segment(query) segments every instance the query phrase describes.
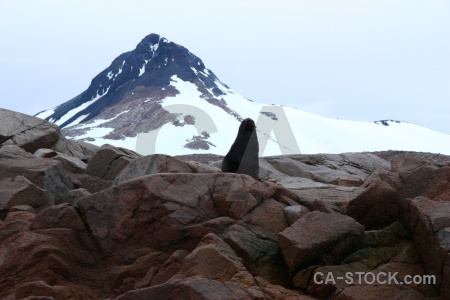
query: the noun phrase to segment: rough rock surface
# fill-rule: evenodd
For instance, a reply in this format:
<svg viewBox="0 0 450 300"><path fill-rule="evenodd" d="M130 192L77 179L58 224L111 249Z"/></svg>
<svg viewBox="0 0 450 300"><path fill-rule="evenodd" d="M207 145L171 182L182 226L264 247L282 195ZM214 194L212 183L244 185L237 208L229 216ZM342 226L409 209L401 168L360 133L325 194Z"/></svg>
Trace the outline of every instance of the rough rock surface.
<svg viewBox="0 0 450 300"><path fill-rule="evenodd" d="M36 151L33 155L38 158L53 158L53 159L61 161L63 164L64 170L65 168L68 172L75 173L84 173L86 170L87 164L80 159L75 157L69 156L65 154L58 152L54 150L50 149L41 148Z"/></svg>
<svg viewBox="0 0 450 300"><path fill-rule="evenodd" d="M20 175L18 175L13 178L6 178L0 181L0 216L5 213L13 207L20 205L27 205L36 209L39 210L51 205L54 201L48 191L37 186L26 178Z"/></svg>
<svg viewBox="0 0 450 300"><path fill-rule="evenodd" d="M364 225L368 229L380 229L399 219L399 212L397 200L397 191L384 181L377 181L369 185L366 190L350 201L345 213Z"/></svg>
<svg viewBox="0 0 450 300"><path fill-rule="evenodd" d="M108 180L112 181L123 169L135 159L136 159L142 156L130 150L122 148L117 148L110 145L103 145L92 157L89 161L86 170L86 174L97 177L101 179Z"/></svg>
<svg viewBox="0 0 450 300"><path fill-rule="evenodd" d="M117 184L130 179L146 175L161 173L212 173L212 171L189 162L185 162L170 156L162 154L155 154L135 159L121 171L115 178L114 184Z"/></svg>
<svg viewBox="0 0 450 300"><path fill-rule="evenodd" d="M89 145L82 142L68 140L61 134L58 126L50 122L38 118L12 111L0 108L0 119L2 123L0 127L0 146L16 145L22 148L28 152L33 153L40 148L49 148L63 153L69 156L76 157L84 161L86 161L90 155L97 147L93 145Z"/></svg>
<svg viewBox="0 0 450 300"><path fill-rule="evenodd" d="M130 151L110 146L97 147L67 140L60 135L58 128L38 119L1 109L2 122L0 128L0 299L306 299L450 299L450 158L437 155L414 153L377 153L380 157L392 158L391 163L368 153L281 156L260 159L262 181L246 175L220 173L209 156L197 163L162 155L142 157ZM348 282L337 278L351 273L356 281L358 272L375 276L394 272L400 282L409 276L436 278L435 282L403 284L371 282ZM189 155L188 160L199 159Z"/></svg>
<svg viewBox="0 0 450 300"><path fill-rule="evenodd" d="M68 195L71 189L73 189L73 185L68 176L65 172L61 162L51 159L36 159L32 158L18 159L0 159L0 180L6 180L16 178L18 176L24 177L37 186L45 190L50 194L53 203L59 203L64 202L64 200Z"/></svg>
<svg viewBox="0 0 450 300"><path fill-rule="evenodd" d="M331 263L336 264L360 247L362 243L364 234L364 226L360 224L350 217L335 213L330 214L316 211L306 214L288 228L278 234L278 239L283 255L291 273L310 266L319 264L323 265ZM329 227L331 223L333 227L332 231Z"/></svg>

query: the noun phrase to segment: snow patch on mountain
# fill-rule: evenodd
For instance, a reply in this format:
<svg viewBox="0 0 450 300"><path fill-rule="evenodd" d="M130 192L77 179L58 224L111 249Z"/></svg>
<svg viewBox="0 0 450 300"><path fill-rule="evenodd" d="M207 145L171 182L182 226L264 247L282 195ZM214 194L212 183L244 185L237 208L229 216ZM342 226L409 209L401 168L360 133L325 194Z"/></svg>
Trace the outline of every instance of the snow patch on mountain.
<svg viewBox="0 0 450 300"><path fill-rule="evenodd" d="M289 107L264 104L248 100L228 87L210 70L206 68L201 60L185 48L155 34L150 34L143 39L134 50L121 54L104 70L95 77L86 91L55 108L38 113L37 117L49 120L61 126L63 134L70 138L85 140L99 146L106 143L148 154L158 152L172 155L202 153L225 155L236 137L241 120L251 117L256 123L261 156L298 153L332 153L393 150L419 151L450 154L450 136L427 129L415 124L391 120L364 122L326 118Z"/></svg>
<svg viewBox="0 0 450 300"><path fill-rule="evenodd" d="M47 109L49 110L45 110L41 112L40 112L37 114L35 116L42 119L45 119L53 114L54 114L55 110L56 109Z"/></svg>
<svg viewBox="0 0 450 300"><path fill-rule="evenodd" d="M90 105L94 103L107 94L110 88L110 86L101 94L99 94L97 90L97 95L91 100L86 102L79 106L69 111L63 116L58 120L52 119L49 120L53 122L59 126L74 116L79 112L90 106ZM78 118L77 120L79 120L78 122L74 121L70 123L74 125L82 121L88 114L83 118L82 119Z"/></svg>
<svg viewBox="0 0 450 300"><path fill-rule="evenodd" d="M388 127L378 123L333 119L320 116L293 108L283 107L289 126L293 133L293 139L303 154L324 153L334 153L389 150L400 150L421 151L450 154L449 148L443 145L450 145L450 136L427 129L415 124L403 122L391 122ZM141 154L162 153L173 155L199 153L226 154L230 146L235 139L240 122L221 108L202 99L202 94L195 84L183 80L174 75L171 79L171 84L179 93L174 97L168 97L161 101L161 105L165 110L178 115L178 120L182 122L186 116L194 115L195 125L185 124L181 127L169 122L153 133L154 139L147 139L147 152L141 150ZM250 101L229 89L222 86L225 93L221 98L227 106L243 117L249 117L255 120L257 126L270 118L260 113L269 110L275 106ZM98 145L107 143L137 151L138 137L124 137L118 141L103 138L115 129L100 125L111 120L98 120L90 124L79 125L79 128L91 128L85 134L78 136L69 136L74 139L82 139L89 138L89 142ZM266 146L260 149L260 156L279 155L284 153L277 142L277 136L275 132L262 132L257 128L260 145L267 142ZM185 148L187 141L200 134L205 131L208 135L207 141L213 145L209 150Z"/></svg>

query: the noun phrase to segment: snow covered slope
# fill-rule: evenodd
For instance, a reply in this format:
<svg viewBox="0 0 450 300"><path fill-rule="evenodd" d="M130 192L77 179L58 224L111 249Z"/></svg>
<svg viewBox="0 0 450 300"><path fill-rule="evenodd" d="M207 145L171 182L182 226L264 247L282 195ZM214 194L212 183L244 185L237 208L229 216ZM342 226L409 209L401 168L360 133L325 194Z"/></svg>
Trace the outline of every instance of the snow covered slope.
<svg viewBox="0 0 450 300"><path fill-rule="evenodd" d="M298 153L333 153L390 150L418 151L450 154L450 135L439 133L411 123L395 121L361 122L326 118L289 107L269 105L253 102L236 93L218 79L213 72L205 67L202 61L185 48L157 35L153 34L143 39L136 49L121 55L110 66L93 79L90 87L80 95L54 109L41 112L37 116L54 122L63 128L62 132L69 138L85 140L96 145L107 143L137 151L142 154L163 153L172 155L200 153L226 154L234 140L241 120L250 116L256 123L261 156Z"/></svg>

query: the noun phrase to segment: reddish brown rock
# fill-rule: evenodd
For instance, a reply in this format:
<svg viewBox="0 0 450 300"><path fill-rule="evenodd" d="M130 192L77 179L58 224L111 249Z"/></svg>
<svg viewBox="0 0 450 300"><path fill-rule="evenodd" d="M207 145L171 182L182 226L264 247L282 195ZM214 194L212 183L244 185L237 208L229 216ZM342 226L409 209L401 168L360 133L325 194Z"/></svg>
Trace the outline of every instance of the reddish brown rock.
<svg viewBox="0 0 450 300"><path fill-rule="evenodd" d="M217 186L214 190L215 205L218 211L221 216L228 216L234 219L242 219L245 214L261 203L262 199L261 198L257 198L249 192L255 180L249 176L236 175L232 174L230 176L234 176L234 184L228 185L229 178L223 177L217 177Z"/></svg>
<svg viewBox="0 0 450 300"><path fill-rule="evenodd" d="M341 186L352 187L358 187L362 185L363 184L363 180L360 178L353 177L349 176L344 176L340 178L339 177L337 184L337 185Z"/></svg>
<svg viewBox="0 0 450 300"><path fill-rule="evenodd" d="M329 185L331 186L320 188L308 188L295 191L299 198L298 203L305 206L310 210L319 210L325 212L335 212L344 213L349 201L355 198L366 189L362 187L349 187L333 186Z"/></svg>
<svg viewBox="0 0 450 300"><path fill-rule="evenodd" d="M61 204L52 206L42 211L35 217L31 227L32 230L52 228L66 228L71 229L75 231L85 231L86 228L80 216L76 210L72 205L65 203Z"/></svg>
<svg viewBox="0 0 450 300"><path fill-rule="evenodd" d="M0 118L2 122L0 129L0 148L12 146L17 146L22 148L26 151L32 153L41 148L48 148L62 153L65 155L85 161L91 156L91 149L96 146L80 142L68 140L61 134L58 126L52 123L42 119L12 111L0 109ZM2 157L1 152L0 157Z"/></svg>
<svg viewBox="0 0 450 300"><path fill-rule="evenodd" d="M23 286L27 287L27 283L33 282L44 281L51 286L56 283L73 288L75 292L70 295L75 298L79 298L82 294L86 298L92 297L101 299L102 290L97 288L104 286L104 278L98 272L99 257L96 253L95 245L88 235L80 235L69 229L44 229L32 232L26 230L12 235L1 242L0 247L0 287L0 298L16 293L16 287ZM34 289L32 288L24 288L26 292ZM44 287L43 283L37 286ZM28 286L35 286L35 284L29 284ZM49 290L46 285L45 290Z"/></svg>
<svg viewBox="0 0 450 300"><path fill-rule="evenodd" d="M267 233L267 235L271 235L275 238L277 233L281 232L288 227L288 224L284 214L285 205L279 202L272 199L266 199L259 205L251 211L245 219L250 223L262 227Z"/></svg>
<svg viewBox="0 0 450 300"><path fill-rule="evenodd" d="M130 249L134 247L149 246L154 248L167 250L176 248L183 240L182 229L186 226L218 217L214 204L210 197L209 188L214 182L214 177L205 175L177 174L163 174L159 175L152 175L128 181L122 184L83 198L78 201L78 206L81 210L92 232L104 250L112 250L117 251L125 245ZM147 228L141 231L140 228Z"/></svg>
<svg viewBox="0 0 450 300"><path fill-rule="evenodd" d="M439 293L437 289L435 289L435 285L432 278L425 277L426 271L422 264L415 264L396 262L392 262L385 264L378 267L374 270L374 273L377 274L382 272L388 274L394 274L397 281L407 285L409 289L413 289L419 292L423 295L427 297L438 297ZM414 283L413 279L419 277L420 279L425 281L430 280L429 282L422 282ZM397 287L398 285L394 280L392 283L387 282L385 284L393 287Z"/></svg>
<svg viewBox="0 0 450 300"><path fill-rule="evenodd" d="M446 165L420 159L417 155L403 154L392 159L392 172L379 171L377 176L372 175L366 180L365 185L369 181L383 180L397 190L397 198L401 220L412 236L419 252L424 261L429 274L436 276L437 282L436 288L440 289L441 297L450 297L450 288L443 282L450 282L450 278L445 267L449 264L450 260L446 246L446 239L445 228L450 226L448 198L450 194L450 168ZM406 252L400 259L415 260L413 257L405 258Z"/></svg>
<svg viewBox="0 0 450 300"><path fill-rule="evenodd" d="M91 164L92 172L96 163L106 180L89 174L73 174L54 158L33 158L9 140L0 149L0 182L11 182L17 176L22 176L37 188L59 197L60 201L74 203L76 207L66 204L55 205L42 210L25 205L12 206L5 210L0 226L0 299L127 299L146 298L221 299L310 299L342 297L346 299L360 299L374 292L380 300L384 297L434 297L449 298L450 263L448 256L450 241L447 199L450 192L450 170L447 166L402 159L396 162L395 171L380 168L367 178L361 187L338 186L313 181L337 179L331 183L344 184L343 179L355 171L357 178L365 178L370 170L380 166L379 161L372 165L361 155L297 157L288 161L295 163L296 172L307 171L309 178L300 180L304 186L294 192L286 189L282 185L257 181L246 175L213 173L215 169L196 164L187 164L164 155L142 158L128 157L121 149L102 147L107 155L94 157L100 150L93 148L84 159L73 144L60 140L47 151L49 155L61 153ZM335 212L342 212L360 195L371 191L375 192L395 190L401 217L409 234L398 221L380 230L366 230L352 218ZM312 281L313 272L332 272L336 275L369 270L373 272L398 271L403 274L436 274L437 285L367 286L350 286L340 283L317 284ZM263 174L279 174L279 182L294 183L272 165ZM335 171L314 178L314 171L325 170L328 166L337 166ZM291 171L290 167L281 157L275 163L280 170ZM303 204L315 211L302 214L303 210L295 209L297 204ZM361 222L376 219L372 213L359 215ZM116 181L117 185L110 187L119 170L128 176ZM423 180L430 176L430 183L418 183L415 176ZM384 210L368 201L370 210ZM427 196L408 200L404 195ZM73 186L64 184L69 175ZM306 162L317 165L310 168Z"/></svg>
<svg viewBox="0 0 450 300"><path fill-rule="evenodd" d="M64 154L51 149L40 148L33 155L38 158L51 158L62 162L64 169L68 171L68 172L77 173L84 173L87 165L81 159Z"/></svg>
<svg viewBox="0 0 450 300"><path fill-rule="evenodd" d="M442 273L446 284L442 284L440 289L439 291L439 295L444 299L448 299L450 296L450 288L448 284L447 284L450 277L450 261L447 259L443 264L443 269Z"/></svg>
<svg viewBox="0 0 450 300"><path fill-rule="evenodd" d="M132 290L114 299L117 300L153 299L175 299L198 300L214 300L219 299L242 300L253 299L245 291L234 286L228 286L217 281L204 278L199 276L184 278L174 278L160 285L147 288Z"/></svg>
<svg viewBox="0 0 450 300"><path fill-rule="evenodd" d="M187 276L199 276L203 277L221 282L233 290L241 290L247 293L253 299L260 299L264 298L264 294L257 284L253 277L242 264L242 260L230 249L230 247L216 236L210 234L203 239L201 244L184 259L182 268L179 274L175 276L180 278Z"/></svg>
<svg viewBox="0 0 450 300"><path fill-rule="evenodd" d="M402 240L408 238L408 233L404 226L403 226L401 222L397 221L386 227L382 229L378 230L367 230L364 235L364 243L363 241L365 247L378 247L393 246L397 244Z"/></svg>
<svg viewBox="0 0 450 300"><path fill-rule="evenodd" d="M241 258L243 258L246 266L251 272L274 282L284 282L286 278L283 276L285 272L280 273L274 270L278 270L283 269L283 262L278 245L274 240L258 238L255 234L250 231L245 229L240 231L234 230L235 227L226 233L226 241Z"/></svg>
<svg viewBox="0 0 450 300"><path fill-rule="evenodd" d="M198 275L215 280L224 281L230 280L236 273L246 270L242 263L242 261L230 247L229 245L216 235L212 233L209 233L202 239L195 249L184 258L182 272L187 275Z"/></svg>
<svg viewBox="0 0 450 300"><path fill-rule="evenodd" d="M398 156L392 160L392 170L397 173L402 184L398 189L399 195L401 199L412 198L419 196L429 196L428 193L432 187L436 185L439 180L436 172L439 168L432 164L410 155Z"/></svg>
<svg viewBox="0 0 450 300"><path fill-rule="evenodd" d="M294 202L298 202L298 196L293 192L279 185L268 182L260 182L255 180L249 176L244 176L237 174L228 173L217 176L213 190L214 203L218 211L221 216L228 216L234 219L241 219L250 211L260 204L266 199L272 198L281 203ZM290 201L285 200L290 198Z"/></svg>
<svg viewBox="0 0 450 300"><path fill-rule="evenodd" d="M292 278L292 283L294 287L299 288L304 291L306 291L310 282L315 274L315 270L321 266L317 265L314 265L301 270L295 274Z"/></svg>
<svg viewBox="0 0 450 300"><path fill-rule="evenodd" d="M417 264L422 262L419 251L414 243L410 241L405 241L401 243L397 246L399 250L395 256L391 258L390 262L400 262L412 264Z"/></svg>
<svg viewBox="0 0 450 300"><path fill-rule="evenodd" d="M54 146L51 147L51 149L64 154L68 156L76 158L86 163L93 157L100 147L83 141L73 140L67 139L62 136L61 137Z"/></svg>
<svg viewBox="0 0 450 300"><path fill-rule="evenodd" d="M4 242L6 240L10 237L15 235L16 234L21 232L28 231L30 226L30 222L26 220L20 219L16 219L14 220L10 220L7 222L0 222L0 243Z"/></svg>
<svg viewBox="0 0 450 300"><path fill-rule="evenodd" d="M176 158L168 155L160 154L155 154L153 155L145 156L134 160L122 170L113 183L118 184L124 181L134 178L142 176L160 173L212 173L212 171L202 167Z"/></svg>
<svg viewBox="0 0 450 300"><path fill-rule="evenodd" d="M296 222L282 232L278 234L278 238L282 253L292 275L302 268L317 264L324 264L331 261L336 262L341 260L361 245L363 239L364 227L353 219L347 216L342 215L335 213L311 212L306 214Z"/></svg>
<svg viewBox="0 0 450 300"><path fill-rule="evenodd" d="M0 217L6 213L12 207L20 205L27 205L38 210L40 210L52 204L53 200L48 192L34 184L26 178L20 175L18 175L12 178L6 178L0 181Z"/></svg>
<svg viewBox="0 0 450 300"><path fill-rule="evenodd" d="M312 277L309 281L307 289L308 293L318 296L322 299L331 298L345 288L351 285L350 280L357 281L357 276L353 275L359 272L365 273L370 272L370 269L362 263L356 262L356 263L328 266L317 267L312 273ZM349 273L353 277L349 280Z"/></svg>
<svg viewBox="0 0 450 300"><path fill-rule="evenodd" d="M134 262L123 265L113 266L109 271L108 280L109 285L116 295L124 293L135 288L140 288L151 285L150 283L157 270L159 270L164 262L167 258L167 255L159 251L156 251L152 249L141 249L145 254L135 259L129 258Z"/></svg>
<svg viewBox="0 0 450 300"><path fill-rule="evenodd" d="M162 284L168 281L176 274L180 271L183 265L183 260L190 252L184 249L180 249L173 252L172 254L166 261L159 270L148 270L154 273L148 281L152 286Z"/></svg>
<svg viewBox="0 0 450 300"><path fill-rule="evenodd" d="M17 159L32 158L34 157L31 153L27 152L23 149L16 145L2 145L0 148L0 159Z"/></svg>
<svg viewBox="0 0 450 300"><path fill-rule="evenodd" d="M367 189L354 199L350 201L345 214L353 218L362 224L368 229L380 229L399 219L399 212L397 198L397 192L387 183L383 181L375 181Z"/></svg>
<svg viewBox="0 0 450 300"><path fill-rule="evenodd" d="M51 297L53 300L56 295L56 294L53 288L44 281L40 279L40 281L29 282L19 286L17 289L16 294L17 299L23 299L32 296L36 297L37 296L42 296Z"/></svg>
<svg viewBox="0 0 450 300"><path fill-rule="evenodd" d="M340 178L349 176L363 180L377 168L390 169L390 163L381 158L369 153L344 153L342 154L318 154L304 155L274 156L261 158L262 171L263 175L268 176L272 178L281 179L287 175L293 178L298 177L311 179L317 182L329 184L337 184Z"/></svg>
<svg viewBox="0 0 450 300"><path fill-rule="evenodd" d="M67 203L73 205L80 199L87 196L91 195L91 193L87 190L83 188L78 188L73 190L72 189L69 193L69 197L66 200Z"/></svg>
<svg viewBox="0 0 450 300"><path fill-rule="evenodd" d="M112 186L113 182L110 180L104 180L95 176L91 176L86 174L76 174L70 173L69 175L72 182L73 182L74 188L82 188L86 190L90 193L96 193L100 191L108 188Z"/></svg>
<svg viewBox="0 0 450 300"><path fill-rule="evenodd" d="M446 295L450 296L450 288L447 282L450 282L449 274L444 266L448 265L450 261L450 257L446 249L447 237L444 231L450 226L450 202L437 202L425 197L416 197L405 202L407 205L405 209L405 221L407 226L413 233L413 238L429 273L430 274L436 276L436 286L442 295Z"/></svg>
<svg viewBox="0 0 450 300"><path fill-rule="evenodd" d="M5 219L6 222L10 222L16 220L23 220L31 223L35 218L35 213L24 211L11 211L13 212L9 212Z"/></svg>
<svg viewBox="0 0 450 300"><path fill-rule="evenodd" d="M219 217L197 224L186 226L183 230L183 235L189 238L189 242L187 243L186 248L192 250L205 235L209 233L213 233L217 234L221 236L229 229L229 227L236 223L236 220L229 217Z"/></svg>
<svg viewBox="0 0 450 300"><path fill-rule="evenodd" d="M25 159L0 159L0 180L6 179L10 180L19 175L24 177L40 188L47 190L50 195L53 199L54 203L63 203L68 195L70 190L73 189L72 183L65 172L61 162L52 159L44 158L46 159L29 158Z"/></svg>
<svg viewBox="0 0 450 300"><path fill-rule="evenodd" d="M387 299L394 300L402 300L406 299L411 300L423 300L426 298L421 294L415 290L407 289L403 289L399 287L379 286L352 286L344 289L335 299L338 300L358 300L362 299L373 300Z"/></svg>
<svg viewBox="0 0 450 300"><path fill-rule="evenodd" d="M97 177L101 179L113 181L118 174L129 164L134 160L140 158L141 156L133 151L123 148L116 147L106 144L101 147L92 157L89 162L86 168L86 174Z"/></svg>
<svg viewBox="0 0 450 300"><path fill-rule="evenodd" d="M27 151L32 153L40 148L49 148L55 144L60 137L60 134L58 126L50 122L34 117L20 113L0 108L0 118L2 121L2 125L0 128L0 145L10 142L15 145L19 146Z"/></svg>
<svg viewBox="0 0 450 300"><path fill-rule="evenodd" d="M399 250L395 247L381 247L377 248L365 248L358 250L347 257L342 262L347 264L351 263L360 263L364 265L370 269L374 269L376 267L389 261Z"/></svg>
<svg viewBox="0 0 450 300"><path fill-rule="evenodd" d="M384 181L388 183L391 187L398 191L401 187L402 185L401 181L398 176L398 174L387 170L382 168L378 168L365 179L363 184L361 186L362 188L366 188L373 184L374 183L380 181Z"/></svg>
<svg viewBox="0 0 450 300"><path fill-rule="evenodd" d="M171 174L167 173L140 177L123 183L98 193L83 198L78 201L78 206L81 210L94 235L105 250L110 250L125 244L129 247L144 245L167 250L186 243L183 238L184 228L190 225L198 224L222 216L236 217L241 216L266 198L280 198L283 194L284 188L271 184L258 182L248 176L233 174ZM254 203L247 207L246 203ZM146 228L145 232L138 228Z"/></svg>
<svg viewBox="0 0 450 300"><path fill-rule="evenodd" d="M391 170L394 172L407 172L416 170L429 164L426 161L416 157L417 156L406 154L402 155L401 155L394 157L391 161Z"/></svg>
<svg viewBox="0 0 450 300"><path fill-rule="evenodd" d="M308 295L298 290L288 289L279 285L275 285L271 284L261 277L255 277L259 287L264 293L266 297L263 299L284 300L315 300L320 299L310 295Z"/></svg>

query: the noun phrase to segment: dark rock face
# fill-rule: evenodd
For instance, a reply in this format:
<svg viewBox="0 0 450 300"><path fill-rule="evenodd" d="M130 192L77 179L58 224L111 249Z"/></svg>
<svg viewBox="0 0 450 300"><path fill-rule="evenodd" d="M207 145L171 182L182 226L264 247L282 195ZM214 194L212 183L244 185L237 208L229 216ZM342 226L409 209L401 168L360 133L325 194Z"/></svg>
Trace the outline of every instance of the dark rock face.
<svg viewBox="0 0 450 300"><path fill-rule="evenodd" d="M106 180L114 180L117 175L130 163L135 159L136 159L142 156L132 151L127 149L114 147L110 145L103 145L92 157L89 162L86 169L86 174Z"/></svg>
<svg viewBox="0 0 450 300"><path fill-rule="evenodd" d="M350 254L361 246L363 239L364 231L364 227L353 219L339 214L329 214L317 211L308 213L278 235L279 243L285 259L291 273L310 266L320 264L324 265L330 263L337 264ZM328 224L333 224L333 230L329 230Z"/></svg>
<svg viewBox="0 0 450 300"><path fill-rule="evenodd" d="M0 191L1 195L0 202L0 215L5 213L14 206L23 205L27 205L38 210L54 204L54 200L48 191L37 186L30 181L25 177L18 175L13 178L7 178L0 181Z"/></svg>
<svg viewBox="0 0 450 300"><path fill-rule="evenodd" d="M367 230L380 229L390 224L399 219L399 212L397 200L397 192L387 183L383 181L378 181L373 183L363 192L350 202L345 213L350 216L365 226Z"/></svg>
<svg viewBox="0 0 450 300"><path fill-rule="evenodd" d="M206 88L212 90L215 96L221 95L223 92L217 86L215 82L218 78L208 69L208 74L204 73L205 66L201 60L184 47L169 41L165 38L155 34L150 34L143 39L134 50L122 54L113 61L110 66L96 76L92 81L88 89L76 97L58 106L52 115L48 116L46 120L57 121L69 111L99 96L105 95L100 99L79 112L60 125L63 128L81 116L88 115L83 119L84 123L94 118L106 108L111 107L121 101L127 100L126 95L131 89L139 93L139 89L150 89L165 94L164 90L169 87L171 78L175 75L182 80L192 82L196 80L201 80Z"/></svg>
<svg viewBox="0 0 450 300"><path fill-rule="evenodd" d="M37 186L47 191L51 198L53 203L60 203L64 201L64 198L68 196L69 192L73 187L72 183L65 172L61 162L51 159L0 159L0 180L11 178L15 178L15 183L19 179L15 176L23 176Z"/></svg>
<svg viewBox="0 0 450 300"><path fill-rule="evenodd" d="M398 155L389 163L370 154L355 154L275 157L261 159L263 179L258 181L247 175L219 172L216 162L211 165L184 161L162 154L142 157L128 150L106 145L98 149L87 144L75 144L60 137L50 145L43 139L31 136L48 136L48 132L38 132L29 136L33 143L14 137L23 133L3 134L0 154L0 299L304 299L450 299L450 166L444 161L424 161L416 155ZM403 285L370 283L354 284L343 281L325 281L328 274L344 277L348 272L397 273L400 281L407 275L418 276L433 275L436 283ZM29 124L37 121L30 117L21 119L21 126L30 130L39 130ZM41 130L58 133L53 126ZM11 129L0 128L1 133ZM12 118L21 118L21 113Z"/></svg>

